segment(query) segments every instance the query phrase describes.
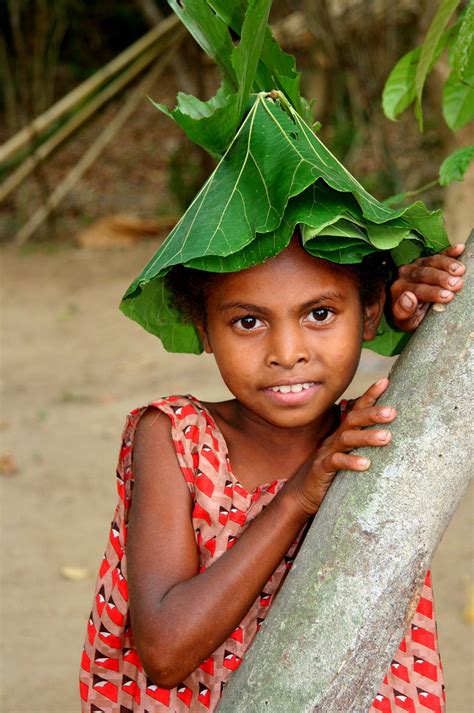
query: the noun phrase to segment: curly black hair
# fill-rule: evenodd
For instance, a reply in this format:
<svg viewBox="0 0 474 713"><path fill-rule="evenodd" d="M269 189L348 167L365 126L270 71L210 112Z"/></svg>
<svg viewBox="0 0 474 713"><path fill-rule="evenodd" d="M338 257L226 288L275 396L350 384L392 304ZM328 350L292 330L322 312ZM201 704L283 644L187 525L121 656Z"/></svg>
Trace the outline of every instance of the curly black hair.
<svg viewBox="0 0 474 713"><path fill-rule="evenodd" d="M205 324L207 297L212 287L225 273L214 273L186 267L182 265L175 265L165 277L167 288L171 294L174 306L179 309L186 321L196 324ZM355 278L359 291L362 307L375 303L391 280L394 270L394 265L389 252L379 251L365 256L361 263L338 266L351 272Z"/></svg>

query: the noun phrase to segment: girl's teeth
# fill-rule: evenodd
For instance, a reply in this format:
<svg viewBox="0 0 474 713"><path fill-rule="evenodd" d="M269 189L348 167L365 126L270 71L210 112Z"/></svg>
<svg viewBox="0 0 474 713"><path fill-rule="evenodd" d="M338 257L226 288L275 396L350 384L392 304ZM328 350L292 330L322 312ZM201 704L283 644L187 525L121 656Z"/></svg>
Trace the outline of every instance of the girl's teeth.
<svg viewBox="0 0 474 713"><path fill-rule="evenodd" d="M283 385L275 387L272 387L272 391L276 392L285 393L297 393L308 389L315 384L313 382L307 382L303 383L290 385Z"/></svg>

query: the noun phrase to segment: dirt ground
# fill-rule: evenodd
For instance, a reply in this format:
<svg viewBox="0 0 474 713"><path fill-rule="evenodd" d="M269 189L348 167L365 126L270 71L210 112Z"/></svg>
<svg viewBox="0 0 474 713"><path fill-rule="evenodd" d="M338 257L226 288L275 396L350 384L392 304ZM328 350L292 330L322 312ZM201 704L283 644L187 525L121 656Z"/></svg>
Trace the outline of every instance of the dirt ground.
<svg viewBox="0 0 474 713"><path fill-rule="evenodd" d="M130 408L163 394L192 392L207 400L226 397L210 357L165 354L157 340L117 312L120 295L154 250L150 242L129 250L87 251L65 246L49 254L44 248L24 255L11 247L2 248L2 368L3 412L1 418L1 453L8 449L17 465L17 472L1 476L2 498L2 694L0 708L3 713L48 713L55 710L71 713L79 709L76 680L85 625L91 602L95 574L102 554L115 502L115 467L123 418ZM435 556L433 572L450 713L470 713L474 708L472 679L473 627L465 619L469 593L473 586L473 489L466 495ZM355 392L388 369L391 361L369 356L361 365ZM64 567L84 568L86 578L75 580L64 578Z"/></svg>

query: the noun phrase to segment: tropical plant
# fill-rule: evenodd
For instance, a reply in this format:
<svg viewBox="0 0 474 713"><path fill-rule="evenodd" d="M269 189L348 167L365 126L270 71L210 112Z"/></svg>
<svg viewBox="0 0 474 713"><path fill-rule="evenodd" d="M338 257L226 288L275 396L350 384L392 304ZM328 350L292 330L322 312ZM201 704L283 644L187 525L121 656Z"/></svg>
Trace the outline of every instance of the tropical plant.
<svg viewBox="0 0 474 713"><path fill-rule="evenodd" d="M405 54L397 63L390 74L385 85L382 101L385 115L393 120L413 104L419 127L422 132L424 127L422 102L423 92L426 80L438 60L447 51L450 70L444 84L442 107L444 119L451 130L456 131L467 125L474 117L474 0L470 0L465 8L460 0L441 0L422 45ZM474 155L474 146L468 146L456 150L441 164L438 182L443 186L462 179Z"/></svg>

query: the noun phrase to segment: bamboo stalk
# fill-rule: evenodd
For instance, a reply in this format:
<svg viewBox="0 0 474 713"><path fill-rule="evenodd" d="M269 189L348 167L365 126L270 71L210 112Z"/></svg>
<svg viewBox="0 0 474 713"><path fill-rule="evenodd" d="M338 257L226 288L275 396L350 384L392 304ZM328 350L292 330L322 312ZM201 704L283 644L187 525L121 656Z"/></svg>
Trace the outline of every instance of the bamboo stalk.
<svg viewBox="0 0 474 713"><path fill-rule="evenodd" d="M169 33L173 34L179 26L179 20L176 15L171 15L130 46L92 76L86 80L42 114L34 119L31 124L23 129L0 147L0 165L22 148L29 143L32 135L38 135L90 93L96 90L99 86L112 77L155 43L166 37Z"/></svg>
<svg viewBox="0 0 474 713"><path fill-rule="evenodd" d="M175 45L156 63L133 91L113 119L107 126L53 193L49 196L47 204L38 209L16 234L13 241L19 245L24 244L45 221L50 214L61 202L77 183L84 174L92 165L101 153L114 137L120 129L169 62L176 49Z"/></svg>
<svg viewBox="0 0 474 713"><path fill-rule="evenodd" d="M157 53L166 50L170 44L179 44L184 36L185 32L184 28L178 27L175 35L167 37L164 41L165 46L153 46L137 58L134 63L103 89L101 93L88 102L86 106L70 118L50 139L45 142L32 154L25 159L21 164L0 186L0 204L19 184L26 179L39 163L43 161L62 143L68 138L102 106L119 92L156 58Z"/></svg>

